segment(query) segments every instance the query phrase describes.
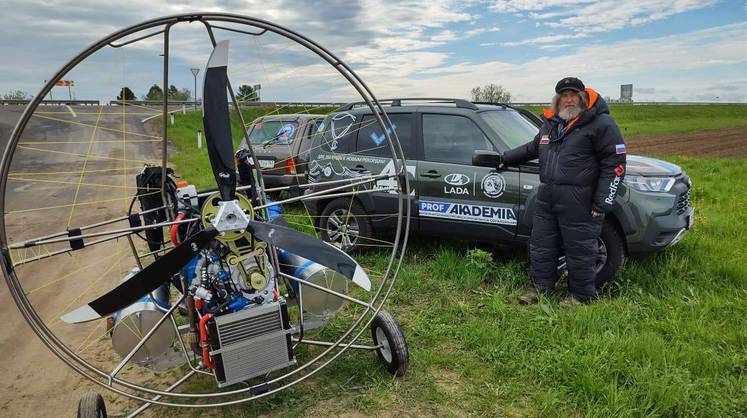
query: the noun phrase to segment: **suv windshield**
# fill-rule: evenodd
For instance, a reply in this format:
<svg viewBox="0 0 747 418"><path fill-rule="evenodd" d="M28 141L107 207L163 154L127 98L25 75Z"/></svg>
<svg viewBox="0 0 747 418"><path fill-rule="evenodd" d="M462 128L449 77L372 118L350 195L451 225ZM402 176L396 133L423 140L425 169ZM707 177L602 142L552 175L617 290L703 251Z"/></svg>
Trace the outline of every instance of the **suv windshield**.
<svg viewBox="0 0 747 418"><path fill-rule="evenodd" d="M500 139L511 149L523 144L533 139L538 134L538 128L515 111L495 110L497 111L486 111L480 113L485 122L498 134Z"/></svg>
<svg viewBox="0 0 747 418"><path fill-rule="evenodd" d="M260 145L272 140L271 144L286 144L291 143L295 131L298 126L298 123L289 121L261 121L255 123L249 135L251 143L255 145Z"/></svg>

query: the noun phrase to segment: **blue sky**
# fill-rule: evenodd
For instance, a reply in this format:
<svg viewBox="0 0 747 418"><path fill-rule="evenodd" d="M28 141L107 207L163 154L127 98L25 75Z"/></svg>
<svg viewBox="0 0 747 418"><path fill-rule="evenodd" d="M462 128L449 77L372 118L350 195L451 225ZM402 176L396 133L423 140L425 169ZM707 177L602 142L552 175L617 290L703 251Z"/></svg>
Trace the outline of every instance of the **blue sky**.
<svg viewBox="0 0 747 418"><path fill-rule="evenodd" d="M691 0L612 1L564 0L414 1L302 1L184 0L177 3L160 0L132 0L126 3L102 3L94 0L56 1L31 0L4 5L0 28L0 56L6 57L0 71L0 93L19 89L35 94L56 69L91 43L120 28L163 15L199 11L220 11L254 16L284 25L317 41L348 63L381 98L396 96L444 96L469 98L470 88L492 82L508 88L518 101L547 101L557 80L574 74L605 96L619 97L619 84L633 83L635 101L747 101L747 7L743 1ZM237 36L224 32L218 37L232 39L231 76L234 83L261 83L264 100L346 101L355 98L355 92L322 60L274 34L257 37ZM66 77L76 79L75 97L109 99L123 83L142 96L150 85L160 80L159 41L154 40L117 51L101 51ZM176 29L172 37L171 77L176 87L194 89L190 67L203 67L209 53L204 34L193 26ZM67 92L54 90L60 97Z"/></svg>

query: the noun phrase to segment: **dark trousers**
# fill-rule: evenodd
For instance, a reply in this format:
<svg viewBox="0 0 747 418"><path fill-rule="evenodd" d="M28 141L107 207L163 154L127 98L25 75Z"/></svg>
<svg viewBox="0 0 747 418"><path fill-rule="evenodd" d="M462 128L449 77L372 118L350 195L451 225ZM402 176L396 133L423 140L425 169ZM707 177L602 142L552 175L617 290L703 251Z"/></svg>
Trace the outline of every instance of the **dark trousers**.
<svg viewBox="0 0 747 418"><path fill-rule="evenodd" d="M550 187L543 184L537 198L530 243L531 274L534 285L542 293L552 293L555 289L555 285L558 279L558 258L564 253L566 257L569 291L576 299L584 302L595 299L597 295L595 284L596 273L595 268L598 250L598 238L601 232L602 219L591 219L591 202L584 199L579 201L586 193L570 186L566 189L559 186Z"/></svg>

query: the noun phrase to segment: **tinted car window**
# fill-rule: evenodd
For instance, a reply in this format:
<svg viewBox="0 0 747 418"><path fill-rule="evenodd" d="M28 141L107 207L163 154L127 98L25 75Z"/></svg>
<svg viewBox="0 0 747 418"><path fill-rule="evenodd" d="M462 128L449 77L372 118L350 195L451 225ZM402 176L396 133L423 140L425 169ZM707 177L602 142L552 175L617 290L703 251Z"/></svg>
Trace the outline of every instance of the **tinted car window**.
<svg viewBox="0 0 747 418"><path fill-rule="evenodd" d="M350 153L354 146L357 116L346 112L343 112L327 116L317 126L313 135L314 140L310 151L317 153L321 152L346 153Z"/></svg>
<svg viewBox="0 0 747 418"><path fill-rule="evenodd" d="M272 144L286 144L291 143L296 130L298 126L297 122L287 121L259 121L254 124L249 134L250 140L253 145L263 144L272 140Z"/></svg>
<svg viewBox="0 0 747 418"><path fill-rule="evenodd" d="M474 151L479 149L484 150L494 150L493 146L477 125L473 121L466 117L455 115L423 114L423 151L425 160L461 164L471 165Z"/></svg>
<svg viewBox="0 0 747 418"><path fill-rule="evenodd" d="M517 112L513 111L487 111L480 114L483 119L498 135L501 140L511 149L523 144L533 139L537 134L538 128Z"/></svg>
<svg viewBox="0 0 747 418"><path fill-rule="evenodd" d="M373 115L366 115L362 119L358 133L356 150L357 154L385 157L391 158L392 154L387 140L379 124ZM389 118L393 127L387 128L391 132L395 132L405 156L411 155L412 145L412 114L390 114Z"/></svg>

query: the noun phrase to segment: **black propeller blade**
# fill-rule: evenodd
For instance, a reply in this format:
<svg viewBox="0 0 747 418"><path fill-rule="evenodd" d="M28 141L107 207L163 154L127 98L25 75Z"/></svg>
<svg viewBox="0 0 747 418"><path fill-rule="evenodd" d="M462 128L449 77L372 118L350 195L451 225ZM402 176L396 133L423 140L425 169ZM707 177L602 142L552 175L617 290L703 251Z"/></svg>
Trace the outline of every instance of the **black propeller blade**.
<svg viewBox="0 0 747 418"><path fill-rule="evenodd" d="M269 223L254 221L249 221L248 231L252 233L255 237L277 247L335 270L350 279L365 290L370 291L371 286L370 279L361 266L350 256L338 248L321 240L285 226L275 223Z"/></svg>
<svg viewBox="0 0 747 418"><path fill-rule="evenodd" d="M235 199L236 178L230 118L227 96L228 79L227 74L228 52L228 40L217 43L209 59L205 73L203 88L203 120L210 163L221 197L222 201L230 201Z"/></svg>
<svg viewBox="0 0 747 418"><path fill-rule="evenodd" d="M217 236L218 232L211 228L201 231L139 272L103 296L62 316L62 320L68 323L77 323L90 321L110 315L132 304L145 295L153 291L166 281L193 258Z"/></svg>

